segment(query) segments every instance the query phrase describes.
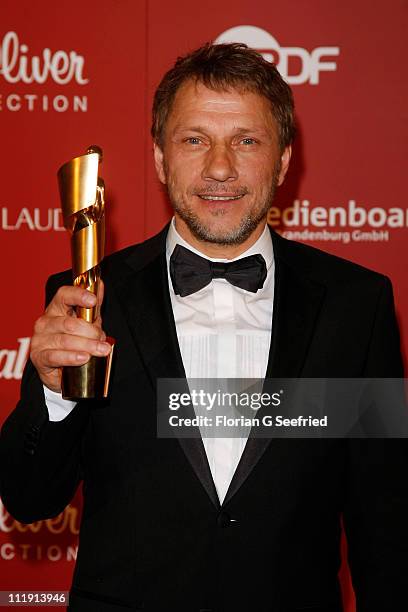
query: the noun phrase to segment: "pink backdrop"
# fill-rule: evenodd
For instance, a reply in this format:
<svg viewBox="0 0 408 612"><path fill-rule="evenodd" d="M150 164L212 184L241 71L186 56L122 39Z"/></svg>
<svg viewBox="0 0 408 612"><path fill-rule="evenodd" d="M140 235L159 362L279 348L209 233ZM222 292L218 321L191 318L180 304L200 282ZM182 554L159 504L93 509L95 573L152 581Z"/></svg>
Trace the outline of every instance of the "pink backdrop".
<svg viewBox="0 0 408 612"><path fill-rule="evenodd" d="M300 129L287 182L280 190L269 221L287 236L300 239L389 275L393 281L405 355L408 347L408 279L406 271L408 213L405 204L403 161L406 144L406 46L407 6L401 0L344 2L332 0L294 1L260 0L256 3L208 0L202 8L192 1L76 0L20 1L3 3L0 36L0 120L1 130L0 255L2 263L2 285L0 345L0 423L5 419L17 400L22 367L27 356L33 323L43 309L43 285L51 273L69 267L69 242L62 228L55 172L61 164L96 142L104 148L103 173L108 189L109 252L141 240L159 230L171 214L154 174L149 128L151 100L158 81L179 55L213 39L247 42L277 62L284 76L293 86ZM0 589L68 589L75 559L80 507L79 496L60 518L26 527L11 520L0 501ZM348 612L355 608L345 566L342 578Z"/></svg>

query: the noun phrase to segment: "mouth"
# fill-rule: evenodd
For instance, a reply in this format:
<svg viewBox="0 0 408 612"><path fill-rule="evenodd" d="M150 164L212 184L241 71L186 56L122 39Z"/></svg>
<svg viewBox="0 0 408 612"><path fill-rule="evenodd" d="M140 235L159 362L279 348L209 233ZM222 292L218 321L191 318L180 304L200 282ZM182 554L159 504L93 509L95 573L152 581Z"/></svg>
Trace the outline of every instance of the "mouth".
<svg viewBox="0 0 408 612"><path fill-rule="evenodd" d="M217 195L213 194L209 195L205 195L197 194L200 199L207 201L216 201L225 202L237 200L242 198L246 194L226 195Z"/></svg>

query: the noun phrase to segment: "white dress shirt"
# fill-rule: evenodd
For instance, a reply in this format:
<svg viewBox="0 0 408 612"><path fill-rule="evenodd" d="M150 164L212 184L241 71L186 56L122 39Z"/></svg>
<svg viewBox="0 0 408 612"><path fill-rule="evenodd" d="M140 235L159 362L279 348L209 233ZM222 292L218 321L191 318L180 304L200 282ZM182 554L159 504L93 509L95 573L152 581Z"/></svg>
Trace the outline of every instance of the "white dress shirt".
<svg viewBox="0 0 408 612"><path fill-rule="evenodd" d="M181 354L187 379L207 378L265 378L268 360L271 335L274 287L274 261L272 243L269 229L266 225L264 231L254 245L232 260L206 258L212 261L233 261L255 254L260 254L266 259L267 275L263 288L254 293L233 286L226 279L218 278L196 293L185 297L175 295L169 274L169 284L171 300ZM203 440L210 468L219 498L222 503L245 446L247 438L236 437L222 438L210 437ZM169 271L169 260L175 246L179 244L203 257L202 253L187 243L178 233L173 218L167 237L167 262Z"/></svg>
<svg viewBox="0 0 408 612"><path fill-rule="evenodd" d="M254 293L233 286L227 280L218 278L196 293L185 297L175 295L169 274L169 289L180 350L187 379L208 378L264 378L266 374L271 335L274 288L274 262L272 242L269 229L266 225L264 231L254 245L233 260L211 259L211 261L234 261L253 254L261 254L266 261L267 275L263 288ZM204 438L203 441L211 471L219 498L222 503L245 446L247 438ZM62 399L61 395L44 388L46 403L51 421L60 421L75 407L75 402ZM176 231L174 217L168 231L166 247L167 265L169 271L169 260L175 246L179 244L203 257L202 253L186 242Z"/></svg>

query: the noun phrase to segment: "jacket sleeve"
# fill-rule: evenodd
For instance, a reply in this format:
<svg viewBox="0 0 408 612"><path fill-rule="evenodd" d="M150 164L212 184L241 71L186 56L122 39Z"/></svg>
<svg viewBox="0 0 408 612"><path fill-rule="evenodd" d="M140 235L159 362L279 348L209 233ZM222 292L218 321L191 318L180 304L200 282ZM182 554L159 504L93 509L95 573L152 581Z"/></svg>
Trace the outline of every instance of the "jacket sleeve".
<svg viewBox="0 0 408 612"><path fill-rule="evenodd" d="M346 493L343 517L348 546L348 555L357 605L357 612L383 612L387 610L397 610L406 597L406 577L408 563L408 440L403 438L375 439L355 439L346 441L348 448L346 472ZM395 313L391 282L385 278L379 293L370 343L363 377L376 378L403 378L403 369L398 328Z"/></svg>
<svg viewBox="0 0 408 612"><path fill-rule="evenodd" d="M81 479L81 443L89 418L89 409L85 403L79 402L72 411L62 422L49 422L42 383L30 359L26 365L22 378L20 399L16 407L6 420L0 434L0 494L7 509L13 517L25 524L55 516L60 513L73 497ZM59 286L70 283L68 274L61 274L49 279L46 290L46 303L49 303Z"/></svg>

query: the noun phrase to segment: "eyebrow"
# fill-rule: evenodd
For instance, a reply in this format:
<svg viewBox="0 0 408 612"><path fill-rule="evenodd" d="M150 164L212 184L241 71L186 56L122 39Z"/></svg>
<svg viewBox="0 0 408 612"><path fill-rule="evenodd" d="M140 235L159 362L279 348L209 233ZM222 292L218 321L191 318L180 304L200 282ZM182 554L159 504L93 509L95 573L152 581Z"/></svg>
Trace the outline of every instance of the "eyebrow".
<svg viewBox="0 0 408 612"><path fill-rule="evenodd" d="M188 127L181 125L176 125L174 131L177 132L185 132L190 131L195 132L206 133L207 129L204 127L199 125L193 126L188 126ZM236 134L247 133L251 133L266 134L266 131L257 127L252 127L252 128L241 126L236 126L233 130Z"/></svg>

